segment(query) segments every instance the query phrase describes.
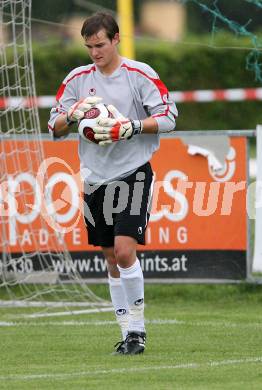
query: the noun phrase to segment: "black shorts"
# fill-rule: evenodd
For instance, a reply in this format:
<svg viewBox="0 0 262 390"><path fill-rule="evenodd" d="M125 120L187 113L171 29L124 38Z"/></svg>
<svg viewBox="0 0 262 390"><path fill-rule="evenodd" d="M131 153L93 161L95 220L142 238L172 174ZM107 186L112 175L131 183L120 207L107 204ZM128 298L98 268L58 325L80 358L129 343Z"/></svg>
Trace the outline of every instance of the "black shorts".
<svg viewBox="0 0 262 390"><path fill-rule="evenodd" d="M145 232L149 218L149 214L152 195L153 179L153 174L150 163L146 163L129 176L121 180L105 185L85 185L84 204L85 222L88 233L88 243L97 246L110 247L114 246L114 237L120 235L132 237L140 244L145 244Z"/></svg>

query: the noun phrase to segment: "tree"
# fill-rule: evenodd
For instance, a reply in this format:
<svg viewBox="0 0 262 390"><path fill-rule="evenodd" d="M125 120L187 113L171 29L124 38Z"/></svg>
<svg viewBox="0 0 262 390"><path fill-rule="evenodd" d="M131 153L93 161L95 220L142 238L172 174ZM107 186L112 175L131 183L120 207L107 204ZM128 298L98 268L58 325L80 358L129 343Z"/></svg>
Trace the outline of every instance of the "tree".
<svg viewBox="0 0 262 390"><path fill-rule="evenodd" d="M262 13L261 2L257 1L239 0L220 0L216 1L212 0L187 0L186 3L188 19L188 27L189 31L197 33L205 33L211 31L214 18L212 14L204 10L200 5L200 3L213 10L217 7L218 11L220 11L223 16L242 25L248 25L247 27L249 31L255 31L261 28ZM222 22L216 19L216 28L227 28Z"/></svg>

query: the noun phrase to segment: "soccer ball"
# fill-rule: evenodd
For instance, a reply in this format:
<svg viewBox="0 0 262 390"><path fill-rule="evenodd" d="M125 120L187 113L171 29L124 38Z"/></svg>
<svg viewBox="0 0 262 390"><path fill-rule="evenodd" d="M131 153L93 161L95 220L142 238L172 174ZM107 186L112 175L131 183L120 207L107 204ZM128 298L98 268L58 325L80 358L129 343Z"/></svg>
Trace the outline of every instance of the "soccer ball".
<svg viewBox="0 0 262 390"><path fill-rule="evenodd" d="M107 105L100 103L98 103L88 111L85 114L84 118L80 120L78 127L78 131L80 135L85 141L98 144L99 140L98 142L94 137L95 134L93 130L94 127L97 126L97 118L102 117L112 117L112 115L108 109L107 110Z"/></svg>

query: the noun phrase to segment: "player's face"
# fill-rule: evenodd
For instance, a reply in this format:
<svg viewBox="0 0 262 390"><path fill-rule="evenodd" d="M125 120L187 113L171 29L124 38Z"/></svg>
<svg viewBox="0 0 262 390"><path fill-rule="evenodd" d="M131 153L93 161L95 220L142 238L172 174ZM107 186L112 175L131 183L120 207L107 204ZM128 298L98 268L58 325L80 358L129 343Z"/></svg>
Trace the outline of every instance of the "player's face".
<svg viewBox="0 0 262 390"><path fill-rule="evenodd" d="M118 57L117 45L119 42L119 34L116 34L112 41L108 38L104 29L101 29L98 33L91 36L85 39L85 45L88 49L89 54L94 63L98 66L97 67L103 71L109 71L117 64L119 55Z"/></svg>

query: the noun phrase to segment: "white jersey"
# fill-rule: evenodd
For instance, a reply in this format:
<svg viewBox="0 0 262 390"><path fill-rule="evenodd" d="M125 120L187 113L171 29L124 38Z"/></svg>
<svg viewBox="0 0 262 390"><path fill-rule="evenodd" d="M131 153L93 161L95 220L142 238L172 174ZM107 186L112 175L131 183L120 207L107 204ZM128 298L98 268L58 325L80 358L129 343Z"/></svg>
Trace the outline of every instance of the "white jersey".
<svg viewBox="0 0 262 390"><path fill-rule="evenodd" d="M48 124L49 130L52 134L56 119L61 113L66 113L73 104L82 98L96 95L103 98L103 104L113 104L126 118L142 120L152 115L158 123L159 132L174 131L177 113L176 104L169 99L168 90L151 67L146 64L122 57L121 65L109 76L102 74L97 67L93 64L76 68L65 78L57 93L57 106L51 110L51 115ZM102 147L94 143L90 143L79 137L79 153L82 177L87 183L94 184L108 183L126 176L130 174L136 169L150 160L153 153L159 148L159 134L140 134L127 141L121 141Z"/></svg>

